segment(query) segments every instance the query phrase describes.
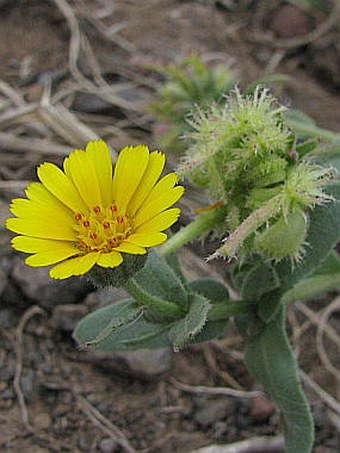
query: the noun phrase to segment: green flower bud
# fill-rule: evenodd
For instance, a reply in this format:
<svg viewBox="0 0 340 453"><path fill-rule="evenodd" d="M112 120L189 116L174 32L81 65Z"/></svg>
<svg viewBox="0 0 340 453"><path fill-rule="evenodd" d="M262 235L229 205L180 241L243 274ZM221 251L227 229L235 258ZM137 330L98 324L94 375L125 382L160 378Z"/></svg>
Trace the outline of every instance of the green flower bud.
<svg viewBox="0 0 340 453"><path fill-rule="evenodd" d="M262 232L257 234L254 241L254 247L255 251L266 257L277 261L289 255L294 261L299 261L299 260L303 254L303 246L307 233L307 220L305 215L301 210L297 210L291 213L285 218L282 216L276 221Z"/></svg>

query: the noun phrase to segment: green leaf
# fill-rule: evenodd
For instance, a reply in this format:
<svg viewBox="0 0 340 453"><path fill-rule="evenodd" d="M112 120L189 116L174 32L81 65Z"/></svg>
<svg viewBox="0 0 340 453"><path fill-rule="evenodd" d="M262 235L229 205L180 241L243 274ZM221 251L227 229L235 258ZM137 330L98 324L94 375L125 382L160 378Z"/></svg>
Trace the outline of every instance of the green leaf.
<svg viewBox="0 0 340 453"><path fill-rule="evenodd" d="M306 241L306 251L301 262L293 267L291 261L286 259L275 265L275 269L280 279L282 287L282 291L285 292L301 280L308 277L318 268L338 242L340 238L340 183L327 186L327 192L334 196L335 201L326 204L322 206L317 206L311 213L309 220L309 226Z"/></svg>
<svg viewBox="0 0 340 453"><path fill-rule="evenodd" d="M271 292L265 294L259 303L257 313L261 320L266 323L270 322L277 313L280 306L282 302L281 300L282 292L281 288L279 288Z"/></svg>
<svg viewBox="0 0 340 453"><path fill-rule="evenodd" d="M250 269L248 273L244 277L241 289L241 293L242 299L249 300L260 300L263 295L272 291L280 286L280 281L278 276L273 266L269 263L259 263Z"/></svg>
<svg viewBox="0 0 340 453"><path fill-rule="evenodd" d="M136 274L134 278L139 285L148 293L154 296L159 297L167 301L177 303L185 308L188 304L188 293L182 281L176 273L167 263L164 258L160 257L156 252L150 251L145 267L141 271Z"/></svg>
<svg viewBox="0 0 340 453"><path fill-rule="evenodd" d="M340 289L340 272L335 274L324 274L318 275L314 274L312 277L302 280L284 294L281 299L283 303L290 303L295 302L301 300L306 300L319 297L332 290Z"/></svg>
<svg viewBox="0 0 340 453"><path fill-rule="evenodd" d="M220 304L224 306L229 300L229 293L226 287L221 282L207 278L202 278L189 283L189 286L191 290L205 297L210 301L212 306L217 306ZM210 320L208 312L208 318L203 330L196 335L189 343L199 343L220 337L225 334L228 326L228 320L226 319Z"/></svg>
<svg viewBox="0 0 340 453"><path fill-rule="evenodd" d="M326 149L321 149L317 154L316 152L314 158L313 156L313 161L318 164L325 166L329 166L334 168L339 172L335 175L339 180L340 164L340 146L332 146L325 150Z"/></svg>
<svg viewBox="0 0 340 453"><path fill-rule="evenodd" d="M335 132L317 127L314 120L313 120L307 115L301 112L301 111L289 109L284 113L285 119L285 123L289 126L296 132L298 136L303 138L314 137L319 138L323 140L336 143L340 143L340 134Z"/></svg>
<svg viewBox="0 0 340 453"><path fill-rule="evenodd" d="M178 349L191 342L203 330L208 318L208 313L211 305L208 299L194 292L191 296L190 307L188 313L180 320L176 321L169 332L171 342L176 349Z"/></svg>
<svg viewBox="0 0 340 453"><path fill-rule="evenodd" d="M120 301L97 310L83 318L76 328L73 335L77 342L82 345L90 343L96 338L103 336L102 341L93 343L90 349L100 351L116 351L133 350L141 348L158 348L168 346L170 344L167 332L168 327L158 324L149 322L143 317L137 317L131 323L131 314L136 308L136 302L132 299ZM113 325L118 326L113 330L111 335L106 335ZM126 319L126 324L121 322ZM104 336L102 332L106 332Z"/></svg>
<svg viewBox="0 0 340 453"><path fill-rule="evenodd" d="M208 278L202 278L189 283L189 287L194 291L206 297L212 304L216 304L224 302L229 300L229 293L226 287L219 281Z"/></svg>
<svg viewBox="0 0 340 453"><path fill-rule="evenodd" d="M180 263L177 254L173 252L166 255L165 256L166 263L170 266L177 276L181 281L185 287L187 283L183 273L182 272Z"/></svg>
<svg viewBox="0 0 340 453"><path fill-rule="evenodd" d="M340 272L340 258L336 251L331 251L326 258L316 270L314 274L312 275L333 274Z"/></svg>
<svg viewBox="0 0 340 453"><path fill-rule="evenodd" d="M283 303L291 303L300 300L307 300L313 298L319 297L328 292L335 289L340 288L340 259L338 255L335 251L331 251L325 260L309 278L301 280L283 295L282 300Z"/></svg>
<svg viewBox="0 0 340 453"><path fill-rule="evenodd" d="M245 362L250 372L264 387L282 413L283 419L283 428L286 446L286 453L310 453L313 441L313 423L309 407L299 381L296 363L285 332L284 323L284 311L283 306L274 320L266 324L260 335L248 339L246 349Z"/></svg>

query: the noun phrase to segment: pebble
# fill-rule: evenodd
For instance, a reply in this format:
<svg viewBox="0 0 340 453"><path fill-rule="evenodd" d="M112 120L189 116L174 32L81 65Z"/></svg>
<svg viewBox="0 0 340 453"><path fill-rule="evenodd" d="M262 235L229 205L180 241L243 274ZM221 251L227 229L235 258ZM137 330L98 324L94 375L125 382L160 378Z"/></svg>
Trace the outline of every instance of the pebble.
<svg viewBox="0 0 340 453"><path fill-rule="evenodd" d="M158 378L166 373L170 370L171 358L172 352L170 348L164 348L160 349L141 349L134 351L114 352L110 353L93 351L88 352L91 361L99 367L104 369L108 372L113 372L125 376L148 381Z"/></svg>
<svg viewBox="0 0 340 453"><path fill-rule="evenodd" d="M54 280L49 277L48 270L46 267L34 268L25 265L24 260L18 257L12 270L11 276L14 282L18 285L25 296L30 299L35 301L41 306L45 308L50 309L56 305L78 303L82 301L89 292L93 290L93 285L86 279L75 277L60 281Z"/></svg>
<svg viewBox="0 0 340 453"><path fill-rule="evenodd" d="M225 399L211 400L205 400L199 403L199 407L194 414L194 418L197 423L204 428L208 427L215 424L215 423L224 419L231 415L236 411L237 405L236 400L224 398Z"/></svg>
<svg viewBox="0 0 340 453"><path fill-rule="evenodd" d="M269 400L263 397L259 396L252 399L250 412L252 420L256 422L261 423L267 421L270 416L274 413L276 409L274 404Z"/></svg>
<svg viewBox="0 0 340 453"><path fill-rule="evenodd" d="M101 440L99 445L99 449L101 453L113 453L116 451L117 451L118 444L116 440L112 438L105 438Z"/></svg>

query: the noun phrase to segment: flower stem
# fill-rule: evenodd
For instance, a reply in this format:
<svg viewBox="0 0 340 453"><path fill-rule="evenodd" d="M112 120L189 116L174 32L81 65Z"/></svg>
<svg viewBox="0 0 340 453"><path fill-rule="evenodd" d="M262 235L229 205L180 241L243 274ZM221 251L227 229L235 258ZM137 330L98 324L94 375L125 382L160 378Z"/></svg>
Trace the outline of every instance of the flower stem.
<svg viewBox="0 0 340 453"><path fill-rule="evenodd" d="M201 214L197 217L190 223L181 229L167 240L160 248L160 254L163 256L172 252L186 244L201 235L210 231L216 223L223 221L226 215L226 211L225 206L221 206L215 209Z"/></svg>
<svg viewBox="0 0 340 453"><path fill-rule="evenodd" d="M134 278L131 278L126 281L124 285L124 289L138 302L144 306L154 314L175 318L178 318L182 311L180 307L176 304L159 298L152 295L148 293L138 284Z"/></svg>
<svg viewBox="0 0 340 453"><path fill-rule="evenodd" d="M236 301L232 302L217 304L213 305L209 312L208 316L209 320L214 321L223 320L235 315L248 313L250 309L254 302L244 301Z"/></svg>

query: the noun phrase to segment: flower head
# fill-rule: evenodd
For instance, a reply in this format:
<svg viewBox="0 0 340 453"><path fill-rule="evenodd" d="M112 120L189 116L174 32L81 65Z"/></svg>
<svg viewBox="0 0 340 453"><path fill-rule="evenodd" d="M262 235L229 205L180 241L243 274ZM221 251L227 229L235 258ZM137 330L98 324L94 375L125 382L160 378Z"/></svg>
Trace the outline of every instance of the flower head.
<svg viewBox="0 0 340 453"><path fill-rule="evenodd" d="M170 227L178 218L180 209L171 207L182 195L185 188L176 185L178 176L173 172L160 179L165 163L165 155L157 151L150 152L146 146L126 147L120 152L113 172L109 150L104 142L100 140L89 142L85 150L75 150L64 160L63 171L52 163L44 163L38 167L37 173L40 182L30 184L25 191L27 198L19 198L12 200L10 210L15 217L6 220L6 227L19 235L12 239L13 249L31 254L26 260L26 264L36 267L56 264L50 271L50 276L57 279L63 279L75 275L85 274L95 265L107 268L115 268L123 262L123 254L145 254L147 247L157 246L165 241L167 236L163 231Z"/></svg>

